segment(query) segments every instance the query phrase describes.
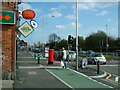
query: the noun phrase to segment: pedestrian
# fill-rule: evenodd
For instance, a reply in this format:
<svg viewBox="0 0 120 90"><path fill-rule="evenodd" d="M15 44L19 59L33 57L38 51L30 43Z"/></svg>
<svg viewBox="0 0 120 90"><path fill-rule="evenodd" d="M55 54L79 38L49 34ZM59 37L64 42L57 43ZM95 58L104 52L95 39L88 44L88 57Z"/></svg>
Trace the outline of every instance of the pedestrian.
<svg viewBox="0 0 120 90"><path fill-rule="evenodd" d="M63 46L62 51L62 60L64 64L64 68L66 69L67 68L66 57L67 57L65 48Z"/></svg>

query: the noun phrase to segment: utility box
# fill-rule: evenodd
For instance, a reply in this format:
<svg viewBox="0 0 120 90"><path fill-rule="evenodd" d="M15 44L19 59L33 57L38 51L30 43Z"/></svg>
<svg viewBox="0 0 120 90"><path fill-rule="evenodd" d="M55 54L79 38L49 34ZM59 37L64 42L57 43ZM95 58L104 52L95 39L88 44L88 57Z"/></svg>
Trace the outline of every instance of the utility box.
<svg viewBox="0 0 120 90"><path fill-rule="evenodd" d="M53 64L54 60L54 49L50 49L48 50L49 52L48 64Z"/></svg>

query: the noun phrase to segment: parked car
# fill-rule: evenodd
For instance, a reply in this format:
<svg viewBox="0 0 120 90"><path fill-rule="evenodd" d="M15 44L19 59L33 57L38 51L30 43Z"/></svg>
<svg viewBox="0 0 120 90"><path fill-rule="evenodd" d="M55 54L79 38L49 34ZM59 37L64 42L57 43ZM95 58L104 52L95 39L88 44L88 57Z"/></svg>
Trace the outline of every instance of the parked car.
<svg viewBox="0 0 120 90"><path fill-rule="evenodd" d="M87 57L89 65L90 64L97 64L97 61L100 61L101 64L106 64L106 59L103 54L99 53L93 53L91 54Z"/></svg>
<svg viewBox="0 0 120 90"><path fill-rule="evenodd" d="M120 56L120 50L116 50L117 57L118 56Z"/></svg>
<svg viewBox="0 0 120 90"><path fill-rule="evenodd" d="M86 54L86 51L82 50L78 52L81 54Z"/></svg>
<svg viewBox="0 0 120 90"><path fill-rule="evenodd" d="M34 48L36 49L31 50L36 53L40 53L41 52L39 48Z"/></svg>
<svg viewBox="0 0 120 90"><path fill-rule="evenodd" d="M89 50L88 49L87 54L95 53L93 50Z"/></svg>
<svg viewBox="0 0 120 90"><path fill-rule="evenodd" d="M69 58L69 61L74 61L76 57L76 53L73 51L69 51L69 54L67 50L66 50L67 57L67 61ZM55 59L60 60L62 59L62 51L55 51L54 54Z"/></svg>
<svg viewBox="0 0 120 90"><path fill-rule="evenodd" d="M69 58L69 61L74 61L76 58L76 53L73 51L69 51L69 56L67 52L67 61Z"/></svg>
<svg viewBox="0 0 120 90"><path fill-rule="evenodd" d="M60 61L62 58L62 51L54 51L54 58Z"/></svg>

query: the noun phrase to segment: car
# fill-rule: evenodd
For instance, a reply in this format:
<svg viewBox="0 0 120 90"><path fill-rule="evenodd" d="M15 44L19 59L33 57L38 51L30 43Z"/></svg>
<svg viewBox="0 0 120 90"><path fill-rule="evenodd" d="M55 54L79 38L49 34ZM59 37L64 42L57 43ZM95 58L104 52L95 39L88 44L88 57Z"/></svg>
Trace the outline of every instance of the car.
<svg viewBox="0 0 120 90"><path fill-rule="evenodd" d="M89 50L88 49L87 54L95 53L93 50Z"/></svg>
<svg viewBox="0 0 120 90"><path fill-rule="evenodd" d="M97 61L100 61L101 64L106 64L106 59L102 53L93 53L91 54L87 57L89 65L90 64L97 64Z"/></svg>
<svg viewBox="0 0 120 90"><path fill-rule="evenodd" d="M62 57L62 51L61 50L59 51L54 51L54 58L57 60L61 61Z"/></svg>
<svg viewBox="0 0 120 90"><path fill-rule="evenodd" d="M33 48L33 52L38 53L40 53L41 52L39 48L35 48L34 50Z"/></svg>
<svg viewBox="0 0 120 90"><path fill-rule="evenodd" d="M116 50L116 55L119 56L120 56L120 50Z"/></svg>
<svg viewBox="0 0 120 90"><path fill-rule="evenodd" d="M75 61L76 57L76 53L73 51L69 51L69 55L67 51L67 60L71 61Z"/></svg>
<svg viewBox="0 0 120 90"><path fill-rule="evenodd" d="M78 53L82 54L86 54L86 51L82 50Z"/></svg>

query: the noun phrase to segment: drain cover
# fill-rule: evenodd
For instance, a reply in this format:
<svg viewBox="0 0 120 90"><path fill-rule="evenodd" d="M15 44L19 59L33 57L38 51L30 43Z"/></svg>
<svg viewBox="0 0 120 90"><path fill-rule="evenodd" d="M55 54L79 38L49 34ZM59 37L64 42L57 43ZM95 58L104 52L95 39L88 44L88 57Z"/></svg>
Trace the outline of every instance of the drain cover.
<svg viewBox="0 0 120 90"><path fill-rule="evenodd" d="M74 76L76 74L71 73L69 74L67 75L69 76Z"/></svg>

